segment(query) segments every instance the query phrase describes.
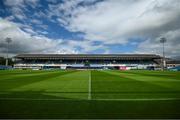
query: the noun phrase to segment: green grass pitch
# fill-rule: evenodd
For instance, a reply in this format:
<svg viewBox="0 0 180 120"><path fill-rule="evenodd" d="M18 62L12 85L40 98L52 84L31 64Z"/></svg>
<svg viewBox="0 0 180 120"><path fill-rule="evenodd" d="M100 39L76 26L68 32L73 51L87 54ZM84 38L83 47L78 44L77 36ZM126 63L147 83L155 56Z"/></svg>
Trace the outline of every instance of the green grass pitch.
<svg viewBox="0 0 180 120"><path fill-rule="evenodd" d="M20 70L13 70L11 71L0 71L0 118L78 118L142 118L180 118L180 72L158 71L107 71L87 70L81 71L75 70L57 71L42 71Z"/></svg>

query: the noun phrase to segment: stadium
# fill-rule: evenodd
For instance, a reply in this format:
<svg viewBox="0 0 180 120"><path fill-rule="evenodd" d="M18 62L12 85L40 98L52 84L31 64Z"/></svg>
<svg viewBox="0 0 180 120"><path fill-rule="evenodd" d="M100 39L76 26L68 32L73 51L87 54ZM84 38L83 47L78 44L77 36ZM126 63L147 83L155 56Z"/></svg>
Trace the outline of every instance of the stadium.
<svg viewBox="0 0 180 120"><path fill-rule="evenodd" d="M51 69L55 68L64 69L117 69L121 70L134 69L146 69L152 67L160 66L161 57L159 55L149 54L20 54L16 56L15 57L15 63L14 68L19 69Z"/></svg>
<svg viewBox="0 0 180 120"><path fill-rule="evenodd" d="M0 0L0 100L0 119L99 119L180 119L180 21L180 0Z"/></svg>

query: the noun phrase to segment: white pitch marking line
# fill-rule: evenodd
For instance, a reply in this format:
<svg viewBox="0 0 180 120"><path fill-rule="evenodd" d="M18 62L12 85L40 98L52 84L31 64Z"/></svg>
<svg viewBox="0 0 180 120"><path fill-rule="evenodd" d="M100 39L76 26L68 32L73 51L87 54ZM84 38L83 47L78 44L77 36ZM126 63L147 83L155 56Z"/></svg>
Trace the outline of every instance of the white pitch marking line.
<svg viewBox="0 0 180 120"><path fill-rule="evenodd" d="M89 73L89 78L88 83L89 81L88 86L88 100L91 100L91 70Z"/></svg>

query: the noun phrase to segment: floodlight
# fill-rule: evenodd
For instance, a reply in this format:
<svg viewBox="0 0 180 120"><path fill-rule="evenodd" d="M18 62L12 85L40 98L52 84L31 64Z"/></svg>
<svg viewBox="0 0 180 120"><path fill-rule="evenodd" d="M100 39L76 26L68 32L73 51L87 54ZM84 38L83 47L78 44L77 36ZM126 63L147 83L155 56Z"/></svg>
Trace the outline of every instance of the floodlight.
<svg viewBox="0 0 180 120"><path fill-rule="evenodd" d="M163 45L163 53L162 66L163 72L166 66L165 54L164 45L167 40L165 40L167 39L163 37L161 38L160 39L160 43L164 44Z"/></svg>
<svg viewBox="0 0 180 120"><path fill-rule="evenodd" d="M7 37L5 40L5 41L7 44L7 49L6 62L6 66L8 66L8 57L9 47L9 43L13 42L12 41L12 39Z"/></svg>

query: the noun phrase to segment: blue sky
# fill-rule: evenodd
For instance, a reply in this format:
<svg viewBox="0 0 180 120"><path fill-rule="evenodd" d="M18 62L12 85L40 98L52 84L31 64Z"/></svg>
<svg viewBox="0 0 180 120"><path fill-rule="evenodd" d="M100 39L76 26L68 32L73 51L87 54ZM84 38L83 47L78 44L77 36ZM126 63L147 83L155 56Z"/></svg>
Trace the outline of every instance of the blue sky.
<svg viewBox="0 0 180 120"><path fill-rule="evenodd" d="M10 51L12 55L23 53L57 53L61 54L74 53L74 54L81 53L91 53L95 54L100 53L104 54L115 53L146 53L161 54L161 46L158 41L162 37L166 37L168 41L166 44L166 52L168 56L175 56L179 55L180 45L179 39L180 27L179 21L180 15L180 0L2 0L0 3L0 35L2 36L0 39L0 54L3 55L6 50L6 44L3 40L8 37L12 38L11 49Z"/></svg>

